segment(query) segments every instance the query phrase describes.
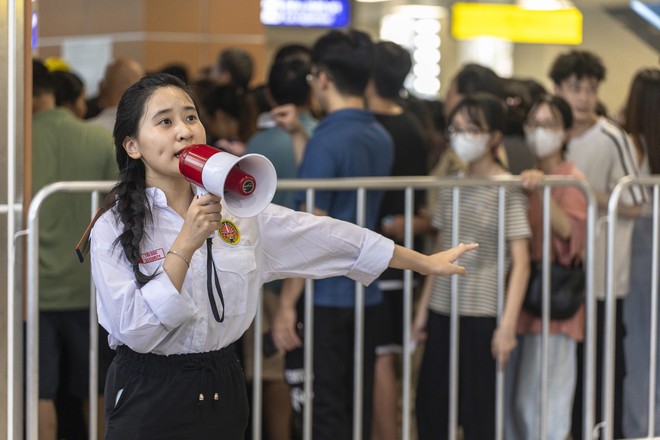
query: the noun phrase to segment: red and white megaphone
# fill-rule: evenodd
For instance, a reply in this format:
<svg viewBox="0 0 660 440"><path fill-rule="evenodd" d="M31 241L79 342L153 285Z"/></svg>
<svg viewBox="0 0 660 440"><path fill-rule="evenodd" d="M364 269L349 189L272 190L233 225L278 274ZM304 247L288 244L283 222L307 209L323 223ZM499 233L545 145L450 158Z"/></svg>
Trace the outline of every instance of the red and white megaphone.
<svg viewBox="0 0 660 440"><path fill-rule="evenodd" d="M276 189L277 179L275 168L266 157L258 154L249 154L239 157L210 146L201 144L187 146L181 153L179 159L179 169L181 173L187 180L201 188L221 198L223 206L233 215L243 218L255 216L264 210L272 200Z"/></svg>

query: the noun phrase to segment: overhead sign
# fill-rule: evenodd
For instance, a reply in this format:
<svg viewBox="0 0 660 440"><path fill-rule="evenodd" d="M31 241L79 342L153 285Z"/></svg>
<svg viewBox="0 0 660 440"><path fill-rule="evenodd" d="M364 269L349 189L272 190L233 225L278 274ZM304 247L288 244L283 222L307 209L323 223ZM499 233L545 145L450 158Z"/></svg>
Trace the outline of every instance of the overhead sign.
<svg viewBox="0 0 660 440"><path fill-rule="evenodd" d="M338 28L348 26L350 19L350 0L261 0L261 11L260 15L261 23L265 25L276 26L319 27Z"/></svg>
<svg viewBox="0 0 660 440"><path fill-rule="evenodd" d="M533 10L510 4L497 4L455 3L452 7L451 33L457 39L463 40L486 36L500 38L510 41L520 43L558 44L579 45L582 41L582 15L578 9L573 7L551 10Z"/></svg>

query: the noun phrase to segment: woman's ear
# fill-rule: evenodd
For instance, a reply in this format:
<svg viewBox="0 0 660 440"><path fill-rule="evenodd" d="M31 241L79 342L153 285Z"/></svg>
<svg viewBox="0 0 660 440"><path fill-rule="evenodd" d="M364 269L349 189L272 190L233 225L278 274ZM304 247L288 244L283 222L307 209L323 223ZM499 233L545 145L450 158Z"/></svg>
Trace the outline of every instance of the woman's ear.
<svg viewBox="0 0 660 440"><path fill-rule="evenodd" d="M127 136L124 140L122 145L130 158L135 159L141 159L141 154L139 150L137 140L134 138Z"/></svg>

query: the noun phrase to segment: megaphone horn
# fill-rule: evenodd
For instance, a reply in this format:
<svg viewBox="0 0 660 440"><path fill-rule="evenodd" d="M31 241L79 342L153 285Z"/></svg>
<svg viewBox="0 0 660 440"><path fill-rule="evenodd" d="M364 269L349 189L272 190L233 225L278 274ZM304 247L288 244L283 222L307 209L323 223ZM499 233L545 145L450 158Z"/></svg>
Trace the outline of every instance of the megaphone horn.
<svg viewBox="0 0 660 440"><path fill-rule="evenodd" d="M179 170L186 179L204 190L221 197L223 204L230 213L238 217L252 217L263 211L272 200L276 189L277 179L274 167L266 157L258 154L249 154L239 157L210 146L201 144L187 146L181 153L179 160Z"/></svg>

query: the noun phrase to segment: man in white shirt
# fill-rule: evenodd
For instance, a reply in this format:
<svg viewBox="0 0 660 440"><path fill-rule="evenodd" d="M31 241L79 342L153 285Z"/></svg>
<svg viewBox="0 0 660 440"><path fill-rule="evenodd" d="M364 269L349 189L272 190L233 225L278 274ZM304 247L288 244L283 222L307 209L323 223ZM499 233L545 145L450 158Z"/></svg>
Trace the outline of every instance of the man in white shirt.
<svg viewBox="0 0 660 440"><path fill-rule="evenodd" d="M610 194L619 180L625 176L638 174L634 148L626 132L608 119L597 114L598 89L605 76L606 70L599 57L587 51L573 51L558 56L548 73L554 83L554 93L565 99L571 107L574 121L567 147L567 159L575 164L583 173L596 195L600 219L605 220ZM633 220L640 212L644 196L640 188L632 187L621 196L618 212L614 270L614 294L617 299L614 410L612 423L614 438L621 438L622 388L625 366L623 347L622 299L628 293L629 277L629 266ZM602 420L600 413L601 408L602 338L604 334L605 314L605 283L606 275L607 223L598 220L595 235L594 268L594 289L598 299L597 338L596 421ZM578 440L582 438L582 345L580 343L577 387L573 413L573 439Z"/></svg>

